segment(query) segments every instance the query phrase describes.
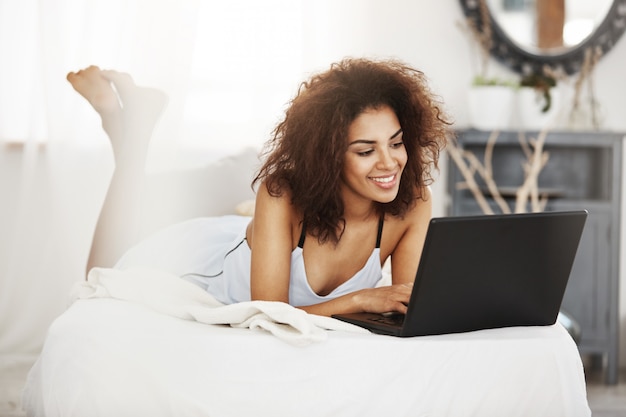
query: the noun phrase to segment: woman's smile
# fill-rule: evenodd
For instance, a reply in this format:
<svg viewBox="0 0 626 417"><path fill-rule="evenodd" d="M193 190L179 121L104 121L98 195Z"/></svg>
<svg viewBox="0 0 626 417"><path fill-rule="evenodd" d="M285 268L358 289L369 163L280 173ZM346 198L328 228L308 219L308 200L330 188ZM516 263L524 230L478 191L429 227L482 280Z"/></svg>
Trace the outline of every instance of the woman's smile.
<svg viewBox="0 0 626 417"><path fill-rule="evenodd" d="M382 188L388 189L391 188L395 187L397 181L396 180L397 176L398 175L394 174L393 175L382 177L370 177L370 179Z"/></svg>

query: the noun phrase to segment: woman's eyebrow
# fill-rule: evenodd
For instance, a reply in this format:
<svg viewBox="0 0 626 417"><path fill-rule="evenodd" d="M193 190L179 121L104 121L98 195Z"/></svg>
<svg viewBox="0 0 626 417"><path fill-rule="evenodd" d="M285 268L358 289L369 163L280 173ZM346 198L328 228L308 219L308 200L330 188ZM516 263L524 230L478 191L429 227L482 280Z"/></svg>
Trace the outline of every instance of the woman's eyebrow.
<svg viewBox="0 0 626 417"><path fill-rule="evenodd" d="M402 128L399 129L399 130L392 135L389 139L393 139L402 133Z"/></svg>
<svg viewBox="0 0 626 417"><path fill-rule="evenodd" d="M347 146L349 146L357 144L367 144L372 145L370 144L374 144L377 142L374 140L358 139L353 141ZM401 128L391 136L390 135L389 140L391 140L395 138L401 134L402 132L402 128Z"/></svg>
<svg viewBox="0 0 626 417"><path fill-rule="evenodd" d="M374 144L377 142L374 140L368 140L362 139L358 139L353 141L348 145L350 146L358 144L365 144L369 145Z"/></svg>

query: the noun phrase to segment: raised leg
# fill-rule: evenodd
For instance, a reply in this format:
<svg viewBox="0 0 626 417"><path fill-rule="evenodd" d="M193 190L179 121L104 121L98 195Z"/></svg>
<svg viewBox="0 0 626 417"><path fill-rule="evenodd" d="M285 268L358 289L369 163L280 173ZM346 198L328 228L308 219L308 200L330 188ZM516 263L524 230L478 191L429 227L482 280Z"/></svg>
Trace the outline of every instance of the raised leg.
<svg viewBox="0 0 626 417"><path fill-rule="evenodd" d="M111 267L130 246L135 243L138 235L142 188L145 164L149 142L154 128L167 101L165 94L159 90L137 86L128 74L110 70L102 70L94 65L77 72L72 72L67 75L68 80L76 91L86 99L101 117L103 128L111 141L115 162L115 168L111 181L95 230L86 271L95 266L104 267Z"/></svg>

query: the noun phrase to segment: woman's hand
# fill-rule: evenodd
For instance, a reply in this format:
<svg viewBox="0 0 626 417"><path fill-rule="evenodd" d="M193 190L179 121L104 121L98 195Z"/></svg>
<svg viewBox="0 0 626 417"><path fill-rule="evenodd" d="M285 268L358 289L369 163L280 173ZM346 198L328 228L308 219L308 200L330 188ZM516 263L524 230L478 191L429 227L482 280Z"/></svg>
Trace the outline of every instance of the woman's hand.
<svg viewBox="0 0 626 417"><path fill-rule="evenodd" d="M311 314L326 316L330 316L334 314L340 314L362 312L380 313L395 312L406 314L407 310L407 305L409 301L413 286L412 282L381 287L364 289L321 303L308 306L301 306L300 308Z"/></svg>
<svg viewBox="0 0 626 417"><path fill-rule="evenodd" d="M375 313L398 312L406 315L408 304L412 290L413 283L406 283L361 290L354 294L354 300L362 311Z"/></svg>

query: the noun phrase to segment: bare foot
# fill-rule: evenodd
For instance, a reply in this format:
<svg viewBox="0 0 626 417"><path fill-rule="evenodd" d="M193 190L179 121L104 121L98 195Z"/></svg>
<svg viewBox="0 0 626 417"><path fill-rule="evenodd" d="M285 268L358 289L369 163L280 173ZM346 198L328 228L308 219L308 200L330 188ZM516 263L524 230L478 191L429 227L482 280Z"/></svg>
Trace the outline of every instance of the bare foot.
<svg viewBox="0 0 626 417"><path fill-rule="evenodd" d="M137 86L129 74L111 70L102 70L96 66L91 66L75 73L71 72L67 75L67 79L75 90L85 98L99 114L102 120L102 126L110 138L116 158L122 149L130 148L139 149L145 152L153 129L157 122L167 102L167 96L161 91L156 89Z"/></svg>
<svg viewBox="0 0 626 417"><path fill-rule="evenodd" d="M102 76L102 71L96 66L91 66L87 68L76 72L68 72L67 79L76 91L86 98L98 113L107 112L114 112L120 110L121 108L117 95L113 89L109 80Z"/></svg>
<svg viewBox="0 0 626 417"><path fill-rule="evenodd" d="M143 125L155 125L167 102L167 96L161 91L157 89L137 86L130 75L126 73L110 70L102 70L100 75L111 83L118 95L122 108L123 113L129 117L142 119L141 120L132 120Z"/></svg>

